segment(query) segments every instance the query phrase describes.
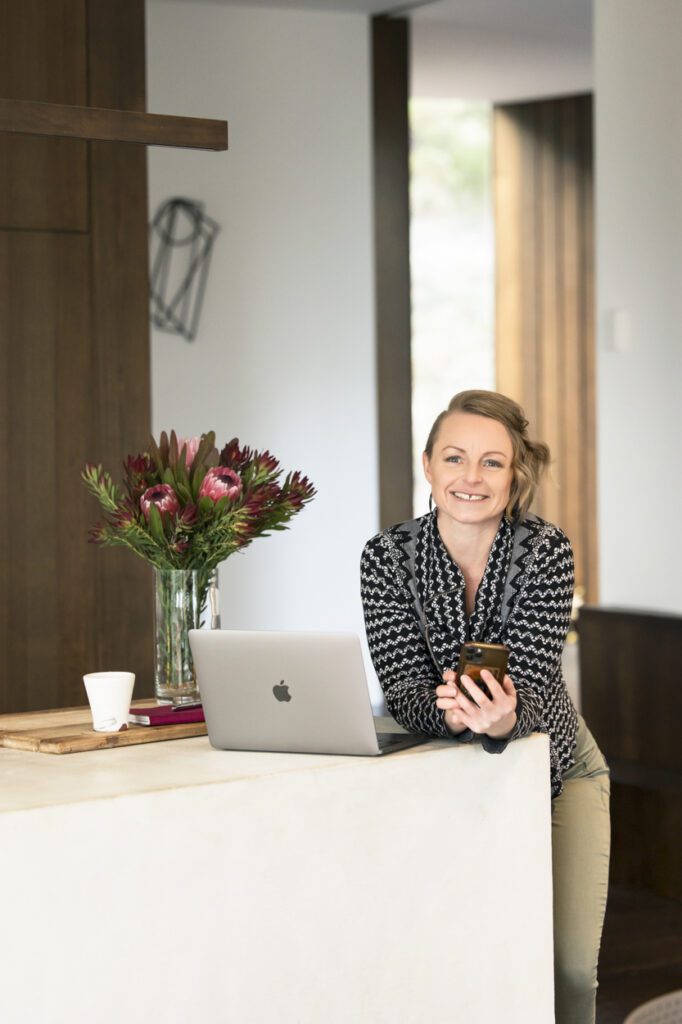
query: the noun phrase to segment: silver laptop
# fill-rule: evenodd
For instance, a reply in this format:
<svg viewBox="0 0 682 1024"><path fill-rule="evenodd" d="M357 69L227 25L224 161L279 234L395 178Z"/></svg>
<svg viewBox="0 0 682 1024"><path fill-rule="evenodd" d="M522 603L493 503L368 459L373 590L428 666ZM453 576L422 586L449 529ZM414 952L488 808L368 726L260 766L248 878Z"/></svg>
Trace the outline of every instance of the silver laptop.
<svg viewBox="0 0 682 1024"><path fill-rule="evenodd" d="M361 755L376 756L425 742L429 737L411 734L376 733L359 639L353 633L267 632L220 630L190 630L189 636L210 742L217 749Z"/></svg>

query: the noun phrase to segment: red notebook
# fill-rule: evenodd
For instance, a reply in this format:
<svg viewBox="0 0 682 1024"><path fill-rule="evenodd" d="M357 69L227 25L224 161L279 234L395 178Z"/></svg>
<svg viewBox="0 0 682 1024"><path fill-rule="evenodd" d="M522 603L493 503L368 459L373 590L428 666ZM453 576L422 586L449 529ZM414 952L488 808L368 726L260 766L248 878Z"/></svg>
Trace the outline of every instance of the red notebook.
<svg viewBox="0 0 682 1024"><path fill-rule="evenodd" d="M129 719L130 723L147 726L151 726L194 723L200 723L205 721L202 705L174 710L171 705L149 706L130 708Z"/></svg>

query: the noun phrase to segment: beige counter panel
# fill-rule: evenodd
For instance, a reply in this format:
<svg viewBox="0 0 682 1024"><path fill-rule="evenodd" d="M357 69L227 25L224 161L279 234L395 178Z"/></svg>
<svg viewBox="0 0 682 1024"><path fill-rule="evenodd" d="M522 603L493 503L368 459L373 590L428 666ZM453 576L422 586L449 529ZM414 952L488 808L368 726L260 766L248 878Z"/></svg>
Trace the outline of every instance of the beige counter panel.
<svg viewBox="0 0 682 1024"><path fill-rule="evenodd" d="M451 1024L549 1024L552 1020L551 864L547 739L538 735L512 744L502 756L488 755L477 747L438 742L378 759L216 752L202 738L59 757L0 750L0 841L4 877L0 1019L15 1024L76 1024L162 1021L166 1024Z"/></svg>

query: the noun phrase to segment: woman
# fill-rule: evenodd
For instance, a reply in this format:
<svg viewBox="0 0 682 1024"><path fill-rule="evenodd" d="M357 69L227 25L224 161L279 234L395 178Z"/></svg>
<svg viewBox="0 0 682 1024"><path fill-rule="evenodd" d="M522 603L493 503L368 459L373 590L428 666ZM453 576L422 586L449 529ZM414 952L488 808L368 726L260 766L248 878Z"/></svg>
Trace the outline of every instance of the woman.
<svg viewBox="0 0 682 1024"><path fill-rule="evenodd" d="M554 898L556 1024L594 1023L598 955L607 894L610 835L608 769L590 733L572 705L562 674L561 657L570 618L574 579L571 545L560 529L527 512L551 455L546 444L529 440L524 412L514 401L494 392L466 391L456 395L433 424L423 456L424 473L432 488L433 511L421 518L383 531L366 544L361 563L362 596L368 643L389 711L404 728L467 743L478 737L485 751L500 754L509 742L533 732L548 733L550 745ZM510 650L508 674L500 685L489 672L482 672L489 696L467 676L458 681L455 670L461 645L467 640L506 644Z"/></svg>

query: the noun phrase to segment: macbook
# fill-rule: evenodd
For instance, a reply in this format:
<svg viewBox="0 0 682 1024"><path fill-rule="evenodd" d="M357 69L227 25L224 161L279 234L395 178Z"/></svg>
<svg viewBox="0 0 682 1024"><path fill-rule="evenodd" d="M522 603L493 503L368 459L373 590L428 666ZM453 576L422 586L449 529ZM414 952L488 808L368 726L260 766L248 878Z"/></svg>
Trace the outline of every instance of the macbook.
<svg viewBox="0 0 682 1024"><path fill-rule="evenodd" d="M340 754L376 756L426 742L430 737L411 734L376 733L359 638L351 633L265 632L191 629L189 635L210 743L218 749Z"/></svg>

